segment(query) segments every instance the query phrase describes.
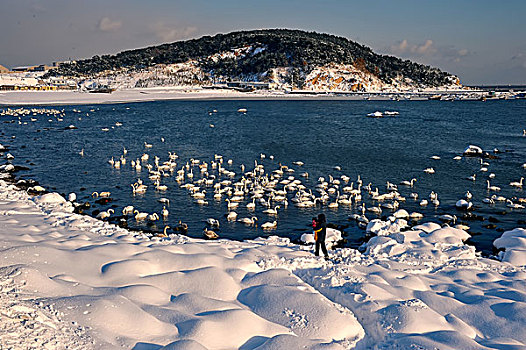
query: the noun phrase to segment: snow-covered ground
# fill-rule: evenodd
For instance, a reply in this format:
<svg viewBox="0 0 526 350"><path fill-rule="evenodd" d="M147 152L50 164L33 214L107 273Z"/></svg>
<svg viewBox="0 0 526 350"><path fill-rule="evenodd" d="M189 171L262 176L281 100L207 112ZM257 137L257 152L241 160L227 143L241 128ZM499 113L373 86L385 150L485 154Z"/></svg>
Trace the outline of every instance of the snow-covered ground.
<svg viewBox="0 0 526 350"><path fill-rule="evenodd" d="M65 90L61 91L10 91L0 92L0 105L36 105L83 104L116 103L179 99L221 99L244 98L250 97L250 94L243 93L232 90L203 90L192 87L169 87L165 88L149 88L118 90L112 93L91 93Z"/></svg>
<svg viewBox="0 0 526 350"><path fill-rule="evenodd" d="M292 94L277 90L268 91L264 90L252 92L242 92L226 89L205 89L195 86L165 87L120 89L112 93L91 93L68 90L52 91L0 91L0 105L63 105L68 104L73 105L111 103L124 103L163 100L253 100L257 99L272 100L282 99L291 100L321 100L326 99L359 100L370 99L389 100L396 96L406 98L417 99L426 99L433 93L453 94L475 99L481 97L485 93L457 90L428 90L420 92L393 92L391 96L386 92L357 93L345 95L312 94L313 90L306 90L296 91Z"/></svg>
<svg viewBox="0 0 526 350"><path fill-rule="evenodd" d="M389 229L390 222L376 223L382 233L370 240L364 253L348 248L331 251L330 262L314 256L311 247L294 245L286 239L276 237L245 242L197 240L175 235L165 238L150 239L140 233L132 232L89 217L72 213L72 205L56 193L33 197L0 179L0 330L0 348L15 349L292 349L526 349L526 258L519 253L507 262L482 258L463 242L469 235L461 230L426 223L405 232ZM520 248L526 229L505 234L500 244L507 249Z"/></svg>

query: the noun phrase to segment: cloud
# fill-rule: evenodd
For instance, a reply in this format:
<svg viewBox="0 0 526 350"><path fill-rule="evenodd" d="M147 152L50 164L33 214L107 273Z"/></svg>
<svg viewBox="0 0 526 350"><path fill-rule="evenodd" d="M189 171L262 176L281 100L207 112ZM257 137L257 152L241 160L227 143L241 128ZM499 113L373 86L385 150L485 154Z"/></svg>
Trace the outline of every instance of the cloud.
<svg viewBox="0 0 526 350"><path fill-rule="evenodd" d="M156 22L152 27L155 34L158 38L165 42L169 42L188 38L189 36L197 31L197 27L189 26L183 28L179 28L166 24L163 22Z"/></svg>
<svg viewBox="0 0 526 350"><path fill-rule="evenodd" d="M433 54L437 51L435 47L433 45L433 41L428 39L423 45L417 46L414 49L416 53L423 55L429 55Z"/></svg>
<svg viewBox="0 0 526 350"><path fill-rule="evenodd" d="M423 56L435 54L437 50L434 45L432 40L428 39L424 44L418 45L410 45L406 38L396 44L391 46L389 50L391 53L399 55L405 55L409 54Z"/></svg>
<svg viewBox="0 0 526 350"><path fill-rule="evenodd" d="M394 53L403 53L407 52L408 46L408 41L405 39L403 40L397 44L390 47L390 51Z"/></svg>
<svg viewBox="0 0 526 350"><path fill-rule="evenodd" d="M387 52L396 56L413 59L422 59L426 61L439 61L460 62L461 59L472 54L469 50L464 48L460 49L456 48L453 46L438 46L430 39L426 40L424 43L416 44L409 43L407 39L403 39L385 50Z"/></svg>
<svg viewBox="0 0 526 350"><path fill-rule="evenodd" d="M465 56L469 54L469 51L466 49L460 49L462 50L458 50L457 52L459 56Z"/></svg>
<svg viewBox="0 0 526 350"><path fill-rule="evenodd" d="M122 22L117 20L113 20L108 17L103 17L103 18L99 20L98 26L97 26L100 31L105 32L112 32L117 30L121 28L122 26Z"/></svg>

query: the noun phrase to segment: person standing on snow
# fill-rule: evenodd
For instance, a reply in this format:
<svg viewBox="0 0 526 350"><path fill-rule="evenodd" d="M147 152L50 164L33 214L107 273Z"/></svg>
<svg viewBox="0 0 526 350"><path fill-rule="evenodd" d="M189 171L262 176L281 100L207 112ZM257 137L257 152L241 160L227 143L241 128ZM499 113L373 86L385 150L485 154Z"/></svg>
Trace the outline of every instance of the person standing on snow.
<svg viewBox="0 0 526 350"><path fill-rule="evenodd" d="M318 215L317 220L313 220L313 227L315 238L315 256L319 256L319 252L320 246L326 260L330 259L329 258L327 250L325 243L326 235L326 227L327 227L325 215L322 213Z"/></svg>

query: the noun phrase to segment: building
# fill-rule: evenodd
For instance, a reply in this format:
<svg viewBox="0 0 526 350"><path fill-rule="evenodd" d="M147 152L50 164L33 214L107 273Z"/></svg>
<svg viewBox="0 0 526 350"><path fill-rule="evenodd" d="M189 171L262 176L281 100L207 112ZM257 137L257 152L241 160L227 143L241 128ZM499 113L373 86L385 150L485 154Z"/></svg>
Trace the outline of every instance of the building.
<svg viewBox="0 0 526 350"><path fill-rule="evenodd" d="M77 84L74 80L55 77L43 80L38 75L38 73L12 73L8 74L0 74L0 90L6 91L7 90L36 90L40 91L45 90L74 90L78 88Z"/></svg>
<svg viewBox="0 0 526 350"><path fill-rule="evenodd" d="M8 73L9 71L10 70L5 67L1 65L0 66L0 74L3 73Z"/></svg>
<svg viewBox="0 0 526 350"><path fill-rule="evenodd" d="M11 74L0 75L0 90L38 90L39 83L36 78L15 76Z"/></svg>

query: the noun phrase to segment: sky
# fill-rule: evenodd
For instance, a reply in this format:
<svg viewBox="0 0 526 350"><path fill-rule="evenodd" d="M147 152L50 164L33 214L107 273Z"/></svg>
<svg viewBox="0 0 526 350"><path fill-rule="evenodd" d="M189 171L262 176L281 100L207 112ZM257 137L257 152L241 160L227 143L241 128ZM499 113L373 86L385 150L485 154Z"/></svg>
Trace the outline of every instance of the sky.
<svg viewBox="0 0 526 350"><path fill-rule="evenodd" d="M86 58L96 55L117 53L121 51L232 31L266 28L281 28L300 29L339 35L368 46L378 53L392 55L436 67L459 76L463 84L526 84L526 22L523 18L526 14L526 0L491 1L481 0L444 0L440 1L422 0L371 0L367 1L341 0L229 0L215 1L193 0L88 0L0 0L0 64L9 67L49 63L62 60Z"/></svg>

